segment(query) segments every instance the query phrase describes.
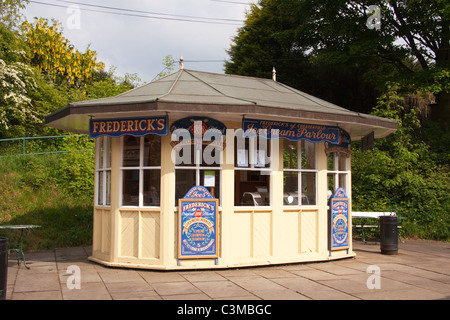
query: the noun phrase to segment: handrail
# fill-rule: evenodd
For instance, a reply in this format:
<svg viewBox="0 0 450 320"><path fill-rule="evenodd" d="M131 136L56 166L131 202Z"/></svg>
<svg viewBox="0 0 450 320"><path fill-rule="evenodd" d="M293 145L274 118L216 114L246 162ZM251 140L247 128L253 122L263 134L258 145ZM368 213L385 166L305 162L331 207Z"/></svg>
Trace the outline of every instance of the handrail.
<svg viewBox="0 0 450 320"><path fill-rule="evenodd" d="M4 158L17 156L34 155L58 154L67 153L71 151L55 151L43 152L27 153L26 150L26 141L34 140L53 139L59 139L71 136L72 135L61 135L57 136L52 136L30 137L11 138L7 139L0 139L0 142L17 141L22 141L22 153L20 154L7 155L5 156L0 155L0 158ZM80 151L90 151L94 149L89 149L87 150L77 150ZM81 136L88 136L86 135L78 135Z"/></svg>

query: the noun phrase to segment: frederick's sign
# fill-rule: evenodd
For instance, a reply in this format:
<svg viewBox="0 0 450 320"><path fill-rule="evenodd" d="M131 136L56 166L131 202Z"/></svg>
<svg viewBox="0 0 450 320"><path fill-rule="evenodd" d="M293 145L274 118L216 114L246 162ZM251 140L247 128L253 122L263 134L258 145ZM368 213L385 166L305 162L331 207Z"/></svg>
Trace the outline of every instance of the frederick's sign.
<svg viewBox="0 0 450 320"><path fill-rule="evenodd" d="M90 128L89 132L90 138L96 138L102 136L119 137L124 135L143 136L150 134L156 134L162 136L168 136L168 116L158 116L156 117L137 118L115 119L91 120L90 123Z"/></svg>
<svg viewBox="0 0 450 320"><path fill-rule="evenodd" d="M179 199L178 240L178 259L218 258L217 218L218 210L218 199L214 199L208 190L203 186L193 186L183 199Z"/></svg>
<svg viewBox="0 0 450 320"><path fill-rule="evenodd" d="M338 188L333 196L330 200L330 236L330 250L340 250L349 248L349 228L351 225L349 219L349 200L343 188Z"/></svg>

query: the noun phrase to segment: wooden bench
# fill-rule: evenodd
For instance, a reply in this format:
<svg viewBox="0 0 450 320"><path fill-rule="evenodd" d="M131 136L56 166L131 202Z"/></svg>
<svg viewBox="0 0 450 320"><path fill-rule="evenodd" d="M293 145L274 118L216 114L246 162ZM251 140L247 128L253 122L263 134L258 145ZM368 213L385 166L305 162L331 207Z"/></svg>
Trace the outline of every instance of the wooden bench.
<svg viewBox="0 0 450 320"><path fill-rule="evenodd" d="M395 212L352 212L352 219L355 218L360 218L361 220L361 224L353 225L354 229L359 228L360 230L361 236L363 241L366 242L364 229L367 228L374 228L379 229L380 226L379 221L380 216L397 216ZM378 223L376 225L372 224L366 224L364 223L368 220L366 219L378 219ZM402 217L398 217L399 221L400 221L407 218ZM398 229L403 228L399 224Z"/></svg>

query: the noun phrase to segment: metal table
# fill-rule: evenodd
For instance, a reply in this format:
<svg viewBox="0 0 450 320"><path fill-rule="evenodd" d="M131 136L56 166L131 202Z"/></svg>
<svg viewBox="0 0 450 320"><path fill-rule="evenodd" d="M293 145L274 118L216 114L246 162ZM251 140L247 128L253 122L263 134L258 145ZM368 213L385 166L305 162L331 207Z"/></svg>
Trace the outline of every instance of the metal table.
<svg viewBox="0 0 450 320"><path fill-rule="evenodd" d="M24 265L27 269L31 269L27 266L25 256L23 250L23 243L24 241L28 236L31 229L40 228L40 226L38 225L6 225L4 226L0 226L0 230L20 230L20 234L19 238L17 242L17 248L12 248L8 250L8 253L15 252L18 254L17 260L19 266L22 259Z"/></svg>

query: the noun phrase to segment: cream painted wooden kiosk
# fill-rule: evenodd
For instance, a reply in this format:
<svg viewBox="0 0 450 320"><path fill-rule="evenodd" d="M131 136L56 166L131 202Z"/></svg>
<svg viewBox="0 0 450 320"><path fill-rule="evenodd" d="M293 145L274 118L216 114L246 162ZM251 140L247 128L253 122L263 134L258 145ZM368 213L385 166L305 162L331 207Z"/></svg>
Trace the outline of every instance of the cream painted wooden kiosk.
<svg viewBox="0 0 450 320"><path fill-rule="evenodd" d="M350 140L359 140L372 133L375 138L385 137L396 130L397 123L390 120L352 112L299 91L272 80L210 73L182 69L176 73L115 97L74 103L46 117L47 125L77 133L89 133L96 141L95 196L92 261L111 266L168 270L173 269L222 268L330 260L354 256L351 239L351 193ZM206 208L212 208L209 202L179 207L180 202L192 187L203 186L218 203L216 220L207 221ZM335 225L330 217L330 199L338 188L343 196L345 207L339 207L336 214L346 213L347 217ZM189 225L199 227L191 232L181 221L180 211L197 206L195 216ZM341 246L333 247L331 241L336 226ZM191 255L180 254L180 243L187 246ZM208 250L214 254L203 255ZM216 252L210 251L213 244Z"/></svg>

